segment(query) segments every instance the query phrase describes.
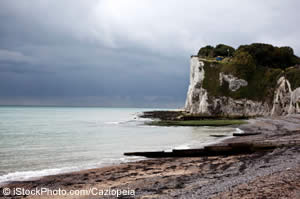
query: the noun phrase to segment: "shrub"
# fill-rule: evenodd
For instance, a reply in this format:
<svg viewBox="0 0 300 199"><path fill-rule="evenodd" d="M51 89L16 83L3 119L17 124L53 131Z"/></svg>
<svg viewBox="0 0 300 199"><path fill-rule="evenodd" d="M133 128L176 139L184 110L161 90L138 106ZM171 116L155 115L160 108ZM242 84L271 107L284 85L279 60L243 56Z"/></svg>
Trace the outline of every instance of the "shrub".
<svg viewBox="0 0 300 199"><path fill-rule="evenodd" d="M225 57L229 56L233 56L235 49L232 47L227 45L221 44L220 44L215 47L208 45L202 48L198 51L198 56L207 57L214 57L221 56Z"/></svg>
<svg viewBox="0 0 300 199"><path fill-rule="evenodd" d="M228 56L233 56L233 55L235 51L236 50L232 47L227 45L222 44L218 44L220 45L217 45L213 52L214 57L221 56L227 57Z"/></svg>
<svg viewBox="0 0 300 199"><path fill-rule="evenodd" d="M250 54L253 58L255 61L256 65L261 66L265 66L273 68L279 68L284 69L288 67L296 64L300 62L298 57L294 55L293 49L289 47L275 47L269 44L257 43L253 43L255 44L247 45L242 45L237 49L236 54L238 54L241 52L246 52Z"/></svg>
<svg viewBox="0 0 300 199"><path fill-rule="evenodd" d="M291 85L291 86L293 90L299 87L300 87L300 68L296 67L291 67L293 68L288 68L286 72L286 76L289 81L290 81Z"/></svg>
<svg viewBox="0 0 300 199"><path fill-rule="evenodd" d="M236 53L233 59L231 64L235 65L235 70L236 75L244 79L250 79L252 73L255 72L256 67L255 62L253 58L248 52L240 51Z"/></svg>
<svg viewBox="0 0 300 199"><path fill-rule="evenodd" d="M198 51L198 56L209 57L213 57L213 55L214 47L209 45L206 46L202 48Z"/></svg>

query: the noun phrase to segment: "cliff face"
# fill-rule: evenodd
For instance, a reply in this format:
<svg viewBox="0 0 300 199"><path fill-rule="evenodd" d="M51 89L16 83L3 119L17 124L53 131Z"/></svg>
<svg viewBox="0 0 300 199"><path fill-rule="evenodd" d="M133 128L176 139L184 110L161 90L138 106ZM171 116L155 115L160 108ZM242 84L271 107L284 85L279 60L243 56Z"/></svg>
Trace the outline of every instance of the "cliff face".
<svg viewBox="0 0 300 199"><path fill-rule="evenodd" d="M278 81L277 85L277 89L276 89L273 102L273 106L270 114L273 115L284 115L296 113L300 113L300 105L299 107L300 101L300 87L293 90L291 88L291 83L285 77L281 77Z"/></svg>
<svg viewBox="0 0 300 199"><path fill-rule="evenodd" d="M297 87L293 90L290 82L283 71L279 69L271 69L265 68L254 70L248 78L244 79L238 76L239 73L235 70L233 70L231 65L219 62L199 58L198 56L191 56L190 76L190 80L185 107L185 111L192 114L222 116L255 116L278 115L285 115L293 113L300 113L300 87Z"/></svg>

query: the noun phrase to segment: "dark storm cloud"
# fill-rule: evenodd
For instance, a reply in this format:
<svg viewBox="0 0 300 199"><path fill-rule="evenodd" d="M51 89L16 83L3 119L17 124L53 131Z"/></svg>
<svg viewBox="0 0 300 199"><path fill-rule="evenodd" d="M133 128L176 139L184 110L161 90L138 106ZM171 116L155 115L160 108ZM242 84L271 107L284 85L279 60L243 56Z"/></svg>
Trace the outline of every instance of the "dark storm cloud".
<svg viewBox="0 0 300 199"><path fill-rule="evenodd" d="M30 0L26 1L10 0L2 0L0 4L0 104L98 105L113 106L177 106L183 106L189 78L189 56L196 53L202 45L224 43L237 47L241 44L256 42L264 42L276 45L288 45L293 47L296 53L300 55L300 42L298 38L300 31L297 20L300 18L298 1L257 1L206 1L192 0L188 1L128 0L96 0L84 1L62 0L58 1L48 0Z"/></svg>

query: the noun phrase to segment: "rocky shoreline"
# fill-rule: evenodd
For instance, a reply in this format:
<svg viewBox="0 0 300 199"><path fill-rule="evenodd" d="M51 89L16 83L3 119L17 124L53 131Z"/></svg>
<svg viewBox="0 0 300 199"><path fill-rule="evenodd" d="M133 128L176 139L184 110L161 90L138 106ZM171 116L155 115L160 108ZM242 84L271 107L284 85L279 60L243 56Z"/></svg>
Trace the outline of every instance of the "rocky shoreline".
<svg viewBox="0 0 300 199"><path fill-rule="evenodd" d="M279 142L291 143L288 145L283 145L272 150L268 151L262 151L249 154L230 155L203 157L165 158L150 159L136 162L126 163L114 166L102 168L45 177L35 180L20 182L13 182L5 186L10 188L21 187L28 189L32 189L44 187L51 189L55 189L59 188L67 190L95 188L100 189L131 189L135 191L135 196L119 196L119 198L300 198L300 147L298 141L300 141L300 115L289 115L291 116L281 117L250 119L248 124L241 125L240 128L246 133L250 133L259 132L259 134L248 136L240 136L228 139L218 145L233 143L255 143L260 141ZM52 196L45 195L41 196L27 196L26 198L62 198L61 196ZM104 198L98 196L65 196L63 198ZM24 196L4 196L1 189L0 194L0 198L25 198ZM117 198L113 196L106 196L105 198Z"/></svg>
<svg viewBox="0 0 300 199"><path fill-rule="evenodd" d="M196 120L212 120L231 119L248 119L252 117L246 116L219 116L200 114L192 114L187 112L183 110L174 110L172 111L148 111L144 112L138 117L144 118L157 119L165 121L177 121Z"/></svg>

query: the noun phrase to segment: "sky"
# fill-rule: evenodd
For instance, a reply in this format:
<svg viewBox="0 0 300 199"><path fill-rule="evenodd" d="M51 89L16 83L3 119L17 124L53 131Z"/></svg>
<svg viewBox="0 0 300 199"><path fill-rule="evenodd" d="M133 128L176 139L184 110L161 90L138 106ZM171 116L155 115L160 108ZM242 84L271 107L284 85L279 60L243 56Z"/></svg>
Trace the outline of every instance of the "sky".
<svg viewBox="0 0 300 199"><path fill-rule="evenodd" d="M227 44L236 48L240 45L258 42L268 43L278 46L292 46L296 55L300 56L300 28L299 24L300 14L300 2L295 0L209 0L67 0L0 0L0 105L38 105L83 106L135 107L183 108L189 82L189 64L190 56L197 53L200 48L206 45Z"/></svg>

